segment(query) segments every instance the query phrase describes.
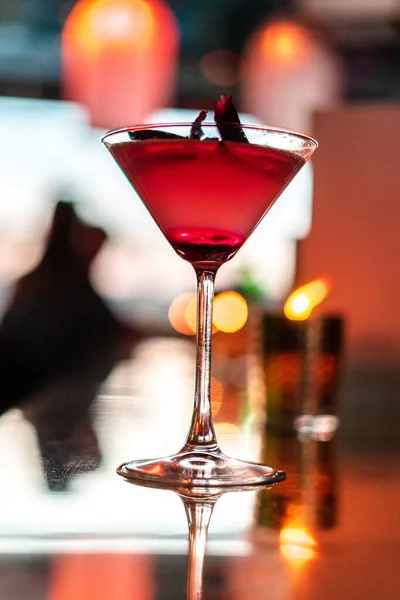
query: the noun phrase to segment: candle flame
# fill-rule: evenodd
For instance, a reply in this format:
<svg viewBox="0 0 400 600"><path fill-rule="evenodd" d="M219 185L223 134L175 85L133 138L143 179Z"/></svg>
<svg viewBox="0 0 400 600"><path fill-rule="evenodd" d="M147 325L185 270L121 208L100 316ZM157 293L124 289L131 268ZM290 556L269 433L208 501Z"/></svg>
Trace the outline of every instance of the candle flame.
<svg viewBox="0 0 400 600"><path fill-rule="evenodd" d="M325 281L318 279L310 282L296 289L288 298L284 306L284 313L287 318L291 320L306 320L311 314L314 308L324 300L328 292L328 287Z"/></svg>

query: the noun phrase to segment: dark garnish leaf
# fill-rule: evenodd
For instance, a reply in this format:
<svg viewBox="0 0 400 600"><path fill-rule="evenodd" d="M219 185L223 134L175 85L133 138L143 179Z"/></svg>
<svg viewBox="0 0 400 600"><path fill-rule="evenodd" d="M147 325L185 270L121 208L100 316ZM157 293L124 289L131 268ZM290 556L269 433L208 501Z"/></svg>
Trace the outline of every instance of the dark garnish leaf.
<svg viewBox="0 0 400 600"><path fill-rule="evenodd" d="M145 130L129 131L128 134L131 140L136 141L141 141L155 139L182 139L185 137L180 135L160 130L147 129L149 130L143 129Z"/></svg>
<svg viewBox="0 0 400 600"><path fill-rule="evenodd" d="M215 122L221 135L223 141L228 141L244 143L248 143L248 140L241 126L240 119L232 100L232 96L224 96L222 95L219 101L216 102L214 116Z"/></svg>
<svg viewBox="0 0 400 600"><path fill-rule="evenodd" d="M191 129L189 137L191 139L199 139L204 135L201 126L202 122L203 122L207 115L207 111L206 110L202 110L197 117L193 123Z"/></svg>

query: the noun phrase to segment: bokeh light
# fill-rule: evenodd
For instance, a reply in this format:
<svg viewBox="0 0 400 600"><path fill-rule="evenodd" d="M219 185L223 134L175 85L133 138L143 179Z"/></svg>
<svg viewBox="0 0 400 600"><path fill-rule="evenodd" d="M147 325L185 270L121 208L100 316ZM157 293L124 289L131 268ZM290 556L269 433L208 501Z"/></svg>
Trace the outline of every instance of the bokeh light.
<svg viewBox="0 0 400 600"><path fill-rule="evenodd" d="M248 315L248 308L246 300L238 293L233 291L221 292L216 296L214 304L214 313L213 320L214 326L224 333L232 333L241 329L247 321Z"/></svg>
<svg viewBox="0 0 400 600"><path fill-rule="evenodd" d="M223 385L220 380L212 376L210 382L211 394L211 398L212 412L214 419L220 411L222 404L223 399L224 389Z"/></svg>
<svg viewBox="0 0 400 600"><path fill-rule="evenodd" d="M168 312L168 318L173 328L180 333L186 335L194 335L196 331L196 320L193 325L193 305L194 307L194 316L196 313L196 307L197 299L195 291L194 293L189 292L178 295L171 303ZM187 315L189 315L189 322L187 319Z"/></svg>
<svg viewBox="0 0 400 600"><path fill-rule="evenodd" d="M135 4L124 2L118 0L113 7L109 6L105 6L103 11L98 11L93 17L91 25L91 31L93 36L99 40L117 43L122 40L139 45L147 43L151 38L153 31L154 23L152 10L149 4L140 0L136 0Z"/></svg>
<svg viewBox="0 0 400 600"><path fill-rule="evenodd" d="M80 44L85 44L87 48L96 49L106 43L108 45L139 46L146 45L152 38L154 26L154 18L152 6L144 0L115 0L111 2L107 0L82 0L77 3L67 19L63 29L64 42L70 43L66 40L72 41L78 39Z"/></svg>
<svg viewBox="0 0 400 600"><path fill-rule="evenodd" d="M328 287L325 281L319 279L310 282L296 289L287 299L284 306L284 313L287 318L291 320L305 320L310 316L314 308L324 300L328 292Z"/></svg>
<svg viewBox="0 0 400 600"><path fill-rule="evenodd" d="M240 81L241 75L241 59L239 55L229 50L221 49L217 50L214 50L204 55L200 62L200 70L204 78L215 85L228 87L235 85Z"/></svg>
<svg viewBox="0 0 400 600"><path fill-rule="evenodd" d="M233 423L229 422L222 422L214 423L214 427L216 435L220 442L226 447L228 444L234 448L241 444L243 441L243 434L239 426Z"/></svg>
<svg viewBox="0 0 400 600"><path fill-rule="evenodd" d="M286 66L296 66L305 62L310 48L310 38L309 34L305 28L295 23L288 21L281 21L272 23L266 27L262 34L262 48L266 56L273 62L279 63Z"/></svg>
<svg viewBox="0 0 400 600"><path fill-rule="evenodd" d="M64 98L81 104L88 108L91 124L106 129L112 129L124 123L144 123L149 114L162 107L170 105L175 91L175 79L179 41L179 32L173 12L164 0L79 0L73 7L64 24L62 34L62 94Z"/></svg>
<svg viewBox="0 0 400 600"><path fill-rule="evenodd" d="M188 303L185 308L184 317L187 325L191 332L191 334L195 334L197 331L197 296L195 293Z"/></svg>
<svg viewBox="0 0 400 600"><path fill-rule="evenodd" d="M214 301L213 328L213 334L219 330L225 333L233 333L240 330L244 326L247 321L248 315L248 308L246 300L239 294L233 291L227 291L217 295ZM178 296L172 301L168 311L168 318L173 328L180 333L187 335L192 335L196 334L197 328L197 294L188 292Z"/></svg>

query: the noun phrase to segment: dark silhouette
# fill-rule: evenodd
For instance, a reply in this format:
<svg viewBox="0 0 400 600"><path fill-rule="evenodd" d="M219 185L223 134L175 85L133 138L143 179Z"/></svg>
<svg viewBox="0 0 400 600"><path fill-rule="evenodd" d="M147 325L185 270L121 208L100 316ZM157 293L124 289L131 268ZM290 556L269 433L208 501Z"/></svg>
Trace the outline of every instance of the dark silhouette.
<svg viewBox="0 0 400 600"><path fill-rule="evenodd" d="M36 428L46 476L50 489L64 489L73 474L96 468L100 461L100 453L93 428L90 408L100 386L115 365L131 348L137 337L137 333L119 322L91 285L89 278L89 267L107 237L103 230L85 224L77 218L72 203L61 202L57 204L44 256L36 268L18 281L13 298L0 326L0 415L11 407L21 406L26 417Z"/></svg>

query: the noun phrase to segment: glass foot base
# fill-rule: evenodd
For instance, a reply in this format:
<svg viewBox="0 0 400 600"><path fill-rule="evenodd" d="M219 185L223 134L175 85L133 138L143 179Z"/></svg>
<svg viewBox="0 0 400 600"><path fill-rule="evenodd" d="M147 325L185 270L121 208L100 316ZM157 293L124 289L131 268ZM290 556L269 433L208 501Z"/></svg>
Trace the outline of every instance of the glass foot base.
<svg viewBox="0 0 400 600"><path fill-rule="evenodd" d="M159 488L182 487L211 488L216 487L243 488L260 485L268 487L286 479L286 473L264 465L230 458L220 452L215 451L211 452L185 449L178 454L158 459L142 460L136 460L122 465L117 469L117 473L132 483L147 483Z"/></svg>

